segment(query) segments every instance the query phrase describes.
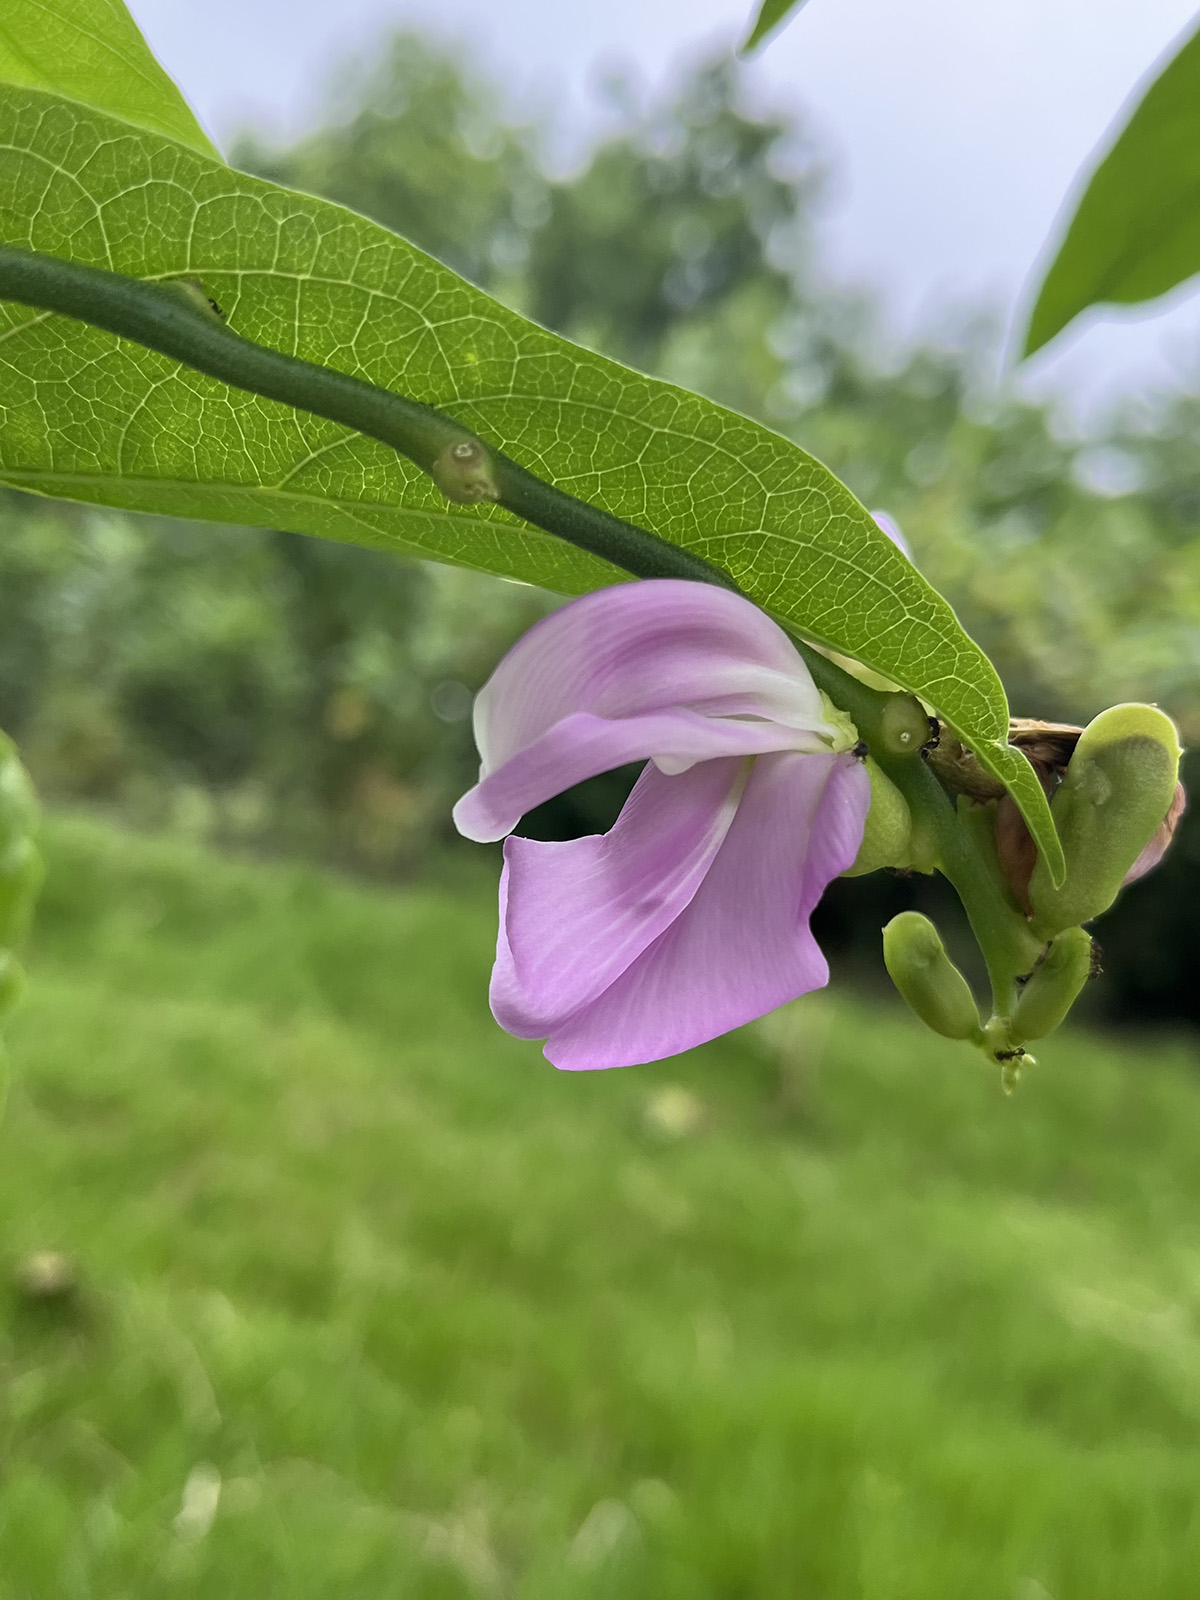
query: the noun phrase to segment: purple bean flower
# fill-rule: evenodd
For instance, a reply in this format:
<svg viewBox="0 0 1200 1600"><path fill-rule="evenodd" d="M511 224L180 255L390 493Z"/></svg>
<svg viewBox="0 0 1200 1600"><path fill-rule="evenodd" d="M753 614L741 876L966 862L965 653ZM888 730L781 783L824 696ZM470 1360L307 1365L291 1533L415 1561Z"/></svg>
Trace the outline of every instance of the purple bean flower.
<svg viewBox="0 0 1200 1600"><path fill-rule="evenodd" d="M825 983L829 971L808 924L825 886L853 863L862 839L871 793L852 727L823 698L788 636L749 601L721 588L681 580L644 580L589 594L544 618L508 652L476 700L474 727L481 758L480 781L455 806L455 825L468 839L505 842L499 932L490 998L496 1021L519 1038L547 1038L545 1054L556 1066L577 1071L658 1060L711 1039ZM648 762L611 831L566 842L539 842L512 835L523 814L588 777L639 759Z"/></svg>

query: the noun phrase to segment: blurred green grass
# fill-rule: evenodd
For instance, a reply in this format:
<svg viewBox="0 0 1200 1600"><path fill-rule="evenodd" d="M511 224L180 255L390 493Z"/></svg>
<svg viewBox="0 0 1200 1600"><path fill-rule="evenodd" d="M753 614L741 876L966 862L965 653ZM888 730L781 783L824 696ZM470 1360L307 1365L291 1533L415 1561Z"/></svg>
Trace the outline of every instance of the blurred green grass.
<svg viewBox="0 0 1200 1600"><path fill-rule="evenodd" d="M61 816L47 829L51 873L39 919L29 997L10 1028L12 1079L0 1161L5 1273L0 1371L0 1597L4 1600L401 1600L1176 1600L1200 1594L1200 1087L1195 1040L1057 1037L1010 1101L983 1067L880 1002L826 994L683 1059L629 1072L568 1077L493 1027L484 1004L493 930L492 886L485 871L402 892L375 893L306 868L240 862ZM20 1265L37 1251L65 1251L80 1273L76 1293L40 1299L20 1290Z"/></svg>

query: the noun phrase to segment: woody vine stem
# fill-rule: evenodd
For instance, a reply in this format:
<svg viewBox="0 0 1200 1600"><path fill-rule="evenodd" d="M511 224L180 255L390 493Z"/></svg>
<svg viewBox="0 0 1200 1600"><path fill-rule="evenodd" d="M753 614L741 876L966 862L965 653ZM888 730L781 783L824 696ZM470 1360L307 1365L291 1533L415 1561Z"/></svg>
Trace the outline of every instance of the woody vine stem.
<svg viewBox="0 0 1200 1600"><path fill-rule="evenodd" d="M198 281L182 277L152 282L0 243L0 298L79 320L144 346L238 389L317 415L384 442L429 475L448 499L461 504L494 504L637 577L682 578L739 590L733 577L681 547L548 484L442 412L359 378L259 345L230 329ZM986 961L993 992L993 1017L980 1033L988 1053L1003 1060L1010 1053L1007 1023L1015 1003L1019 974L1029 970L1041 951L937 779L920 757L923 714L914 698L871 689L804 641L794 640L819 688L852 718L867 748L936 842L938 865L958 892ZM895 709L904 700L911 710L897 736Z"/></svg>

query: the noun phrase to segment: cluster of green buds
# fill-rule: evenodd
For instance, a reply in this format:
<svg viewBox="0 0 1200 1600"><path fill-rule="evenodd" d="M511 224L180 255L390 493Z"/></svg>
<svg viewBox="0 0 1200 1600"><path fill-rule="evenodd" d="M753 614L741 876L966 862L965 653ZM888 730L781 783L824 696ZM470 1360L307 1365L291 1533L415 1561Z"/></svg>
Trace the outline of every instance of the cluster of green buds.
<svg viewBox="0 0 1200 1600"><path fill-rule="evenodd" d="M0 1015L6 1014L20 997L24 986L24 974L16 953L26 932L43 876L42 861L34 840L39 816L35 791L10 739L0 733Z"/></svg>
<svg viewBox="0 0 1200 1600"><path fill-rule="evenodd" d="M1108 709L1083 730L1043 724L1014 724L1013 741L1025 750L1046 790L1067 863L1065 877L1057 886L1037 853L1013 803L953 740L927 751L927 761L954 800L960 847L952 865L943 850L934 863L956 882L988 967L993 999L990 1015L982 1015L969 983L949 957L935 925L912 910L895 917L884 931L884 962L893 981L915 1013L936 1033L974 1044L1004 1067L1006 1085L1011 1085L1032 1041L1042 1039L1063 1021L1097 965L1095 946L1085 927L1112 906L1122 888L1152 868L1165 852L1185 803L1178 775L1181 754L1176 726L1155 706L1128 704ZM891 845L901 836L895 797L884 792L881 814L891 819ZM892 864L928 871L931 864L911 849L907 861L893 856Z"/></svg>

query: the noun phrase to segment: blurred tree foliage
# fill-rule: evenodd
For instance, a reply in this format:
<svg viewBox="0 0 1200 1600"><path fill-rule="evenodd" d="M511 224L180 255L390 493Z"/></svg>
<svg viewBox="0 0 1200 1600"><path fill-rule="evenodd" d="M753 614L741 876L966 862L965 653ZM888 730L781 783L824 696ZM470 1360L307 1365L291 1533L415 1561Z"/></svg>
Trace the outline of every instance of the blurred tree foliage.
<svg viewBox="0 0 1200 1600"><path fill-rule="evenodd" d="M148 826L169 822L210 834L323 854L371 868L400 869L448 829L448 800L470 781L475 758L469 732L470 699L503 649L546 608L538 590L503 584L499 604L489 585L471 574L404 562L291 534L141 518L10 496L3 503L0 687L4 715L45 795L112 803Z"/></svg>
<svg viewBox="0 0 1200 1600"><path fill-rule="evenodd" d="M872 357L871 306L823 281L813 237L824 186L819 154L796 119L747 109L731 63L702 66L668 102L642 111L614 92L617 127L573 177L552 179L535 132L515 124L490 86L420 39L406 34L339 81L324 127L289 150L243 141L236 164L347 204L382 221L532 316L578 339L761 417L827 461L865 500L897 515L923 568L996 661L1018 713L1079 721L1119 699L1160 701L1196 741L1200 727L1200 399L1185 394L1085 445L1059 439L1043 409L990 395L980 378L990 330L968 323L886 371ZM104 800L147 822L170 818L219 835L319 853L375 870L405 870L448 834L448 804L472 774L468 701L498 655L553 600L521 586L276 533L136 518L7 495L0 553L0 712L47 795ZM1193 953L1200 944L1200 807L1168 870L1143 882L1099 931L1121 973L1120 1004L1200 1017ZM851 885L827 913L830 935L875 946L880 914L912 900L913 889L877 878ZM603 825L619 803L620 782L599 783L536 822L547 833Z"/></svg>

